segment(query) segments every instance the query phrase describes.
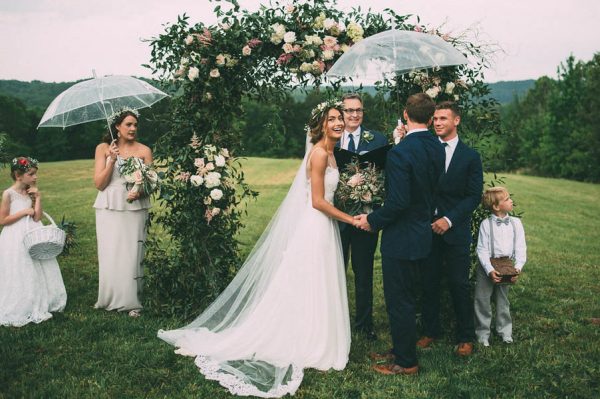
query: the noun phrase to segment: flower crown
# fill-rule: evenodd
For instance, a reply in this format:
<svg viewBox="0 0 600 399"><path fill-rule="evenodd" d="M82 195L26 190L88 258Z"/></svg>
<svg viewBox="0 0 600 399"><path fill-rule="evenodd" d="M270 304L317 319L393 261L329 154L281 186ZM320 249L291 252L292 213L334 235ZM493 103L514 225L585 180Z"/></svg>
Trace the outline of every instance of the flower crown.
<svg viewBox="0 0 600 399"><path fill-rule="evenodd" d="M19 158L14 158L11 163L11 170L13 171L18 170L23 172L27 172L29 169L34 168L38 168L38 161L35 159L28 157L17 157Z"/></svg>
<svg viewBox="0 0 600 399"><path fill-rule="evenodd" d="M107 119L109 126L113 124L118 118L120 116L125 112L129 112L133 114L138 118L139 118L139 112L135 109L128 107L123 107L119 109L118 109L110 115L107 118Z"/></svg>
<svg viewBox="0 0 600 399"><path fill-rule="evenodd" d="M343 106L343 102L337 99L332 98L317 105L311 112L310 120L309 122L309 126L313 126L322 118L325 111L334 108L340 108Z"/></svg>

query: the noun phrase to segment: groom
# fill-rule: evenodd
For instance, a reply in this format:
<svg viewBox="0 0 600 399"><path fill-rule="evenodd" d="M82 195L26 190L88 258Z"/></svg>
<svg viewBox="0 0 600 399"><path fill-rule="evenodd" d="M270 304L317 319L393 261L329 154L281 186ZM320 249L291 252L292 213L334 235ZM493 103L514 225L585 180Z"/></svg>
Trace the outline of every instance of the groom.
<svg viewBox="0 0 600 399"><path fill-rule="evenodd" d="M351 256L352 269L354 273L356 313L354 327L356 331L363 334L368 340L377 340L373 327L373 273L374 257L378 240L378 234L373 234L356 228L348 224L340 222L340 232L342 243L344 263L347 269ZM348 93L342 96L345 127L341 140L335 145L349 151L359 153L368 152L388 144L386 137L378 132L364 129L362 125L364 110L361 97L356 93Z"/></svg>
<svg viewBox="0 0 600 399"><path fill-rule="evenodd" d="M434 212L434 194L435 188L444 170L445 152L439 140L427 130L436 107L433 101L426 93L419 93L408 97L403 117L407 120L407 130L406 137L388 153L385 170L386 174L386 198L384 206L368 215L359 215L360 228L376 231L383 229L381 248L384 289L384 294L391 332L393 346L392 351L384 354L375 354L372 358L392 361L388 364L380 364L373 366L377 372L388 375L416 374L419 369L416 353L416 332L415 289L419 268L430 253L432 240L431 220Z"/></svg>

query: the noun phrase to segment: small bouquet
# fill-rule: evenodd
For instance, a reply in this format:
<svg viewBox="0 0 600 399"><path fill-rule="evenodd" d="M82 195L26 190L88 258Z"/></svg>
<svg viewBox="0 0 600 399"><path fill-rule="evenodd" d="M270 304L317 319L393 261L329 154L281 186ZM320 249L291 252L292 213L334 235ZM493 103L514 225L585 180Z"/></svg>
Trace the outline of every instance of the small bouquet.
<svg viewBox="0 0 600 399"><path fill-rule="evenodd" d="M158 175L151 165L146 165L141 159L134 157L130 157L122 162L119 166L119 173L125 178L127 190L132 193L140 193L140 197L149 196L158 189L160 182ZM130 204L134 200L127 199Z"/></svg>
<svg viewBox="0 0 600 399"><path fill-rule="evenodd" d="M385 192L384 187L384 173L374 165L370 163L366 166L362 166L356 162L349 162L340 176L340 180L335 195L335 200L338 208L351 215L355 215L367 213L371 213L375 206L379 206L383 204Z"/></svg>

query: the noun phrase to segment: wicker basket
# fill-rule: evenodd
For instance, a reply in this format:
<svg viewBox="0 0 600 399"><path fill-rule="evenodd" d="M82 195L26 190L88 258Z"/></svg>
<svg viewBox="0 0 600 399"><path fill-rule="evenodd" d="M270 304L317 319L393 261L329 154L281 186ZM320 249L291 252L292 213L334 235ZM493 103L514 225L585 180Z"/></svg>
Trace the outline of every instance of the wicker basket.
<svg viewBox="0 0 600 399"><path fill-rule="evenodd" d="M24 237L24 244L30 255L33 259L42 260L54 258L62 252L64 246L66 235L64 231L56 226L56 224L52 218L45 212L43 212L44 216L51 222L51 225L36 227L28 231ZM29 225L30 216L27 220L27 225Z"/></svg>

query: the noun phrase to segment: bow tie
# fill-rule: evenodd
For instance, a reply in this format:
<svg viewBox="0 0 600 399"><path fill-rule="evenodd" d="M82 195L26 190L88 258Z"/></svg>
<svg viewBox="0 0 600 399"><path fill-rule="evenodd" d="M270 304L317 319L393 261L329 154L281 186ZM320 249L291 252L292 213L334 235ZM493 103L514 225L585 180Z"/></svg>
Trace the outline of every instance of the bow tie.
<svg viewBox="0 0 600 399"><path fill-rule="evenodd" d="M496 223L499 227L502 224L508 225L509 223L509 217L505 217L507 218L496 218Z"/></svg>

